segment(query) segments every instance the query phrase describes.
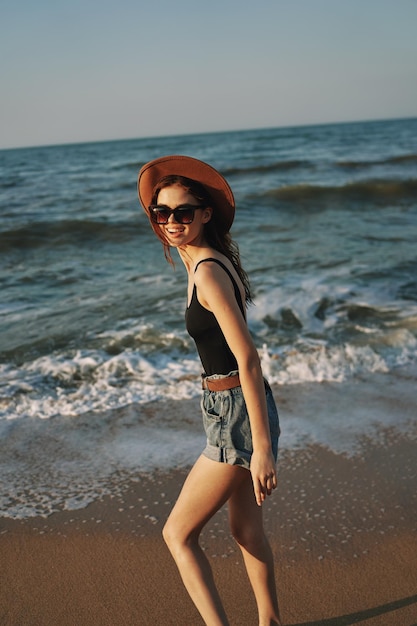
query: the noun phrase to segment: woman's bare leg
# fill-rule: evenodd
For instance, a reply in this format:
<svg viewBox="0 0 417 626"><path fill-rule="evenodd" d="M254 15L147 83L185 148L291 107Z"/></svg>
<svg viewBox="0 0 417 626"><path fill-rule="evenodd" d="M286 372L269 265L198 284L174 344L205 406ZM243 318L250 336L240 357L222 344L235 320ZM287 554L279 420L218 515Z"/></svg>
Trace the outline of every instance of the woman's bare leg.
<svg viewBox="0 0 417 626"><path fill-rule="evenodd" d="M203 527L208 521L221 507L246 478L247 470L213 461L201 455L197 461L187 478L177 501L164 527L163 536L175 560L185 586L190 596L206 624L210 626L225 626L229 624L220 598L214 582L212 572L207 559L199 544L199 536Z"/></svg>
<svg viewBox="0 0 417 626"><path fill-rule="evenodd" d="M256 504L250 472L246 470L246 478L234 490L229 500L229 520L232 533L242 552L249 579L254 592L258 608L260 626L272 626L281 625L277 596L272 552L264 531L262 516L262 508Z"/></svg>

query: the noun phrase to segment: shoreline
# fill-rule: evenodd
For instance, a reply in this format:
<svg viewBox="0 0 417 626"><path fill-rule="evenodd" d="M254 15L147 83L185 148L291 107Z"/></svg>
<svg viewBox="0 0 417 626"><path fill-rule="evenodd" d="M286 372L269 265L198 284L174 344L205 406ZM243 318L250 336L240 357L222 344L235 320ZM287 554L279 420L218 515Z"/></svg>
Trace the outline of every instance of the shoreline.
<svg viewBox="0 0 417 626"><path fill-rule="evenodd" d="M282 617L285 624L309 626L320 624L331 626L364 622L373 626L413 626L417 621L417 546L415 540L417 521L417 496L415 492L415 462L417 445L414 437L388 428L380 431L379 442L363 441L360 453L353 456L338 454L318 445L281 453L278 468L279 486L264 507L265 526L273 550ZM55 513L46 518L31 518L23 520L0 519L0 546L2 557L0 580L0 623L5 626L74 626L119 626L165 624L194 626L202 622L181 584L174 562L161 539L162 526L180 490L187 469L152 474L126 484L124 492L104 497L83 509ZM203 531L202 544L208 555L232 624L257 624L256 609L239 552L228 532L226 510L222 509Z"/></svg>
<svg viewBox="0 0 417 626"><path fill-rule="evenodd" d="M46 420L31 417L3 422L0 440L0 453L3 484L0 495L0 515L14 519L36 516L45 516L64 510L74 510L95 501L106 493L116 495L123 492L127 483L154 474L168 473L173 468L186 468L192 465L205 444L204 433L201 421L200 394L184 400L159 400L144 404L133 404L96 413L89 413L76 416L60 416ZM272 385L278 408L282 431L279 446L279 454L319 445L340 454L356 455L368 440L384 442L380 434L389 428L417 439L417 366L413 365L387 373L375 373L342 382L305 383L296 385Z"/></svg>

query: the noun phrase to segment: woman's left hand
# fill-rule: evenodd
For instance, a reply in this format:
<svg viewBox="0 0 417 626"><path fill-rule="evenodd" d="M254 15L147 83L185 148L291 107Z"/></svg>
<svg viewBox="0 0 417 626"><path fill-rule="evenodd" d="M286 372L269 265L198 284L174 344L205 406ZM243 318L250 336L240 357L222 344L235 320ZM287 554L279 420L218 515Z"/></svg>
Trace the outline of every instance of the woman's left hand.
<svg viewBox="0 0 417 626"><path fill-rule="evenodd" d="M252 455L250 467L256 501L259 507L265 500L267 495L271 495L273 489L275 489L277 485L276 466L272 451L268 450L267 452L254 451Z"/></svg>

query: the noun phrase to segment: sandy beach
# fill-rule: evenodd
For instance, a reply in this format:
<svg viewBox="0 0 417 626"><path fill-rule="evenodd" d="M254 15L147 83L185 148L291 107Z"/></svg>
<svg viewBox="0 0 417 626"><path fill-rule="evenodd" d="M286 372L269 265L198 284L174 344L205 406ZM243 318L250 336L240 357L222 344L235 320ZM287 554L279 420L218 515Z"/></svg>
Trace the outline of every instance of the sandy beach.
<svg viewBox="0 0 417 626"><path fill-rule="evenodd" d="M303 626L323 625L334 626L362 623L371 626L411 626L417 624L417 548L416 443L415 432L401 432L388 426L379 430L377 439L364 437L356 454L338 454L321 445L311 443L300 449L282 452L279 461L279 487L264 506L265 525L274 551L281 611L284 624ZM202 622L183 588L174 564L161 538L161 530L186 474L186 468L141 477L126 483L122 494L105 497L84 509L54 513L48 517L19 520L1 519L0 623L4 626L151 626L155 625L196 626ZM232 626L257 626L256 608L239 552L228 533L227 510L221 510L204 531L203 544L211 561ZM299 409L305 397L292 389L286 395L279 391L284 410L288 401ZM320 389L322 401L326 399L326 389ZM416 408L408 403L411 417Z"/></svg>

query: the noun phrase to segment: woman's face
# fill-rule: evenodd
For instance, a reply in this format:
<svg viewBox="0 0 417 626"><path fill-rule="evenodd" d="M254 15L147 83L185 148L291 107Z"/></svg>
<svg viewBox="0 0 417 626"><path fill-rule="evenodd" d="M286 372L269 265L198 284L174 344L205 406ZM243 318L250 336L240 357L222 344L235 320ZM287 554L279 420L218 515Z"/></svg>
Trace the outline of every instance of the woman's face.
<svg viewBox="0 0 417 626"><path fill-rule="evenodd" d="M203 239L203 226L211 219L211 208L199 208L195 210L193 221L189 224L182 224L176 221L173 212L169 217L167 224L160 224L159 227L171 247L178 247L186 245L198 245ZM184 205L198 207L200 202L181 185L176 184L168 187L165 187L159 192L157 200L157 205L166 207L173 210Z"/></svg>

